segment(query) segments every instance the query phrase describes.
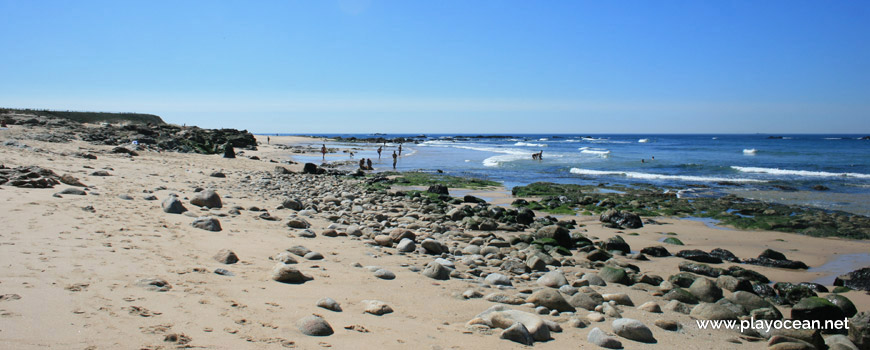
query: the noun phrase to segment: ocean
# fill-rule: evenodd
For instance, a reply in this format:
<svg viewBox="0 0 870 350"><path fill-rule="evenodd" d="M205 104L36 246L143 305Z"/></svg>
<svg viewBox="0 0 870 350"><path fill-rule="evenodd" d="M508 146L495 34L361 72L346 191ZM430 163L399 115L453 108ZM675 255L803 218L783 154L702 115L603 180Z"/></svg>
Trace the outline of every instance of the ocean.
<svg viewBox="0 0 870 350"><path fill-rule="evenodd" d="M538 135L482 135L428 135L418 138L418 143L405 143L396 170L442 171L449 175L469 176L498 181L508 189L538 181L590 185L604 184L633 186L653 185L669 191L676 191L682 196L716 196L732 193L754 198L870 215L870 140L861 139L864 135L646 135ZM327 142L328 147L355 148L354 160L372 158L376 171L392 170L391 154L399 145L387 143L380 161L375 150L380 144L341 142ZM336 138L417 137L422 135L386 134L324 134L311 136ZM297 161L321 163L321 157L292 155ZM331 162L349 161L349 155L326 158ZM532 154L543 151L541 160L532 160Z"/></svg>

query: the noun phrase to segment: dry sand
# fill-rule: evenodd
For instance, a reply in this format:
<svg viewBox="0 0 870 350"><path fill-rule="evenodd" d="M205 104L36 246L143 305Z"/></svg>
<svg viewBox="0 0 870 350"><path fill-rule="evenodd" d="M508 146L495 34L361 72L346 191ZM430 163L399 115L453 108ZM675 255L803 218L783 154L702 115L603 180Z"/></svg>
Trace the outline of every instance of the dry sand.
<svg viewBox="0 0 870 350"><path fill-rule="evenodd" d="M0 349L152 349L177 347L177 343L163 341L167 334L182 334L191 339L187 346L212 349L274 349L290 347L305 349L482 349L527 347L498 338L499 329L491 333L467 330L465 323L494 304L480 299L465 300L457 296L469 288L491 293L477 282L463 280L435 281L410 270L409 266L423 267L432 257L415 253L398 255L395 249L372 247L353 237L292 238L284 222L257 219L259 213L248 211L221 217L222 232L210 232L191 227L192 217L163 213L159 202L175 192L192 212L207 214L188 202L196 187L214 187L224 200L224 208L211 214L224 215L231 206L258 206L283 219L289 212L274 210L284 198L266 198L239 190L235 185L252 171L272 171L276 164L266 161L289 159L279 148L264 145L256 152L244 151L244 156L256 155L263 160L227 159L211 155L144 152L132 158L106 152L111 148L78 142L63 144L22 141L33 149L0 146L0 158L7 167L35 165L76 176L91 188L88 196L51 196L68 185L45 190L0 186L0 219L5 224L0 234L0 295L17 294L21 299L0 299ZM691 249L727 248L741 258L754 257L767 247L784 252L789 257L817 267L838 254L870 252L869 242L817 238L774 232L723 231L695 222L657 217L663 225L647 225L634 236L622 235L635 250L657 244L662 232L673 232ZM652 345L621 339L626 349L764 349L767 342L726 343L740 334L725 330L699 330L689 316L677 313L652 314L623 306L623 316L640 320L652 328L658 343ZM314 280L298 285L276 283L268 275L275 262L268 258L296 244L324 254L325 260L311 261L300 258L297 267ZM564 332L553 334L554 340L534 344L539 349L598 348L585 340L593 326L610 332L610 320L584 328L572 328L563 323ZM303 335L294 325L297 320L312 313L324 316L336 333L324 338ZM745 266L778 281L808 281L819 277L812 272ZM678 258L663 258L645 262L631 261L645 271L666 277L677 272ZM602 293L628 293L636 305L649 301L665 302L647 292L613 284L596 288ZM594 217L576 217L588 235L606 239L619 231L602 227ZM381 317L363 313L362 299L383 300L396 311ZM135 284L141 278L163 278L173 286L166 292L149 291ZM397 274L396 280L382 280L355 264L381 266ZM242 261L223 266L211 257L221 249L232 249ZM658 318L680 321L684 328L682 332L668 332L651 325ZM334 312L314 306L321 297L331 297L340 303L344 312ZM863 312L868 310L870 299L862 292L847 293ZM306 139L271 136L271 144L299 143ZM563 267L570 282L576 273L594 271L577 267ZM312 230L321 233L330 222L315 217ZM67 155L76 152L93 152L99 159L89 160ZM533 281L513 281L519 290L537 288ZM113 176L104 177L88 175L98 169L107 169ZM218 267L236 274L230 278L212 273ZM223 171L227 178L209 177L212 171ZM3 141L16 130L3 130L0 137ZM160 200L147 201L142 198L151 193ZM512 308L533 312L531 307L517 306ZM490 198L507 199L498 191ZM353 325L368 332L344 329ZM134 200L119 199L122 194L129 194ZM567 317L544 317L563 322ZM299 171L299 164L286 167Z"/></svg>

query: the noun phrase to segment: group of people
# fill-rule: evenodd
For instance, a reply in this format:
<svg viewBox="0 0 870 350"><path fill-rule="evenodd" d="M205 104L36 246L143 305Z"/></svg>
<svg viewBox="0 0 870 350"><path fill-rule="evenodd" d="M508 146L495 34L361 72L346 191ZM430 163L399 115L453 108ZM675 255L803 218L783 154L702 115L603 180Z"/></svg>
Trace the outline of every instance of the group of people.
<svg viewBox="0 0 870 350"><path fill-rule="evenodd" d="M371 159L362 158L359 162L360 169L365 170L373 170L372 161ZM400 144L397 150L398 151L394 150L392 155L393 161L392 163L393 169L396 169L398 157L401 155L403 148L402 144ZM325 160L325 156L328 152L324 143L321 148L321 152L323 160ZM384 146L379 146L377 150L378 158L381 159L383 148L386 144L385 142ZM353 152L350 152L350 158L353 159Z"/></svg>

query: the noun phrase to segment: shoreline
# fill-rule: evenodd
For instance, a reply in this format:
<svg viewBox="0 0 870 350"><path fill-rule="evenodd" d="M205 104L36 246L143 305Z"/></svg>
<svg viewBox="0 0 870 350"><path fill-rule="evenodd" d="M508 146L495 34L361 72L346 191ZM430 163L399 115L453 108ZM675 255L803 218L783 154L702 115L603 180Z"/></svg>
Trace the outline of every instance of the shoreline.
<svg viewBox="0 0 870 350"><path fill-rule="evenodd" d="M0 146L5 167L38 166L79 179L86 187L58 184L47 190L0 185L0 219L9 226L0 236L0 263L7 267L0 276L1 299L0 345L11 348L76 347L116 348L137 347L271 348L372 347L391 349L443 347L470 348L520 348L519 344L500 338L501 328L474 324L476 315L499 304L555 325L549 341L535 343L535 349L558 349L585 343L593 327L610 332L616 315L608 311L603 322L592 320L594 311L578 307L572 312L539 313L533 295L547 289L573 301L576 295L626 295L636 306L651 302L664 308L660 314L629 305L611 305L622 317L635 319L650 327L659 346L704 349L714 347L767 348L766 337L744 338L733 330L699 330L692 316L664 307L670 303L663 295L675 288L667 279L680 272L679 265L689 260L673 257L639 259L633 252L652 246L664 246L672 253L685 249L727 249L740 258L752 258L769 248L818 268L842 255L870 252L870 241L823 238L772 231L718 230L693 221L666 217L645 217L643 228L617 229L602 226L598 215L559 216L554 222L538 210L531 225L497 221L498 226L516 231L466 228L475 215L486 221L489 209L511 204L516 198L503 189L448 189L452 195L488 197L494 200L483 208L456 198L445 201L411 186L404 196L365 187L367 178L303 174L303 165L287 163L293 155L274 145L260 145L257 151L237 149L235 160L216 155L138 150L137 156L113 152L114 147L73 141L63 143L26 140L28 130L2 130L3 136L16 144ZM537 248L523 239L558 221L573 227L568 230L597 244L589 251L572 246L568 255ZM709 266L720 268L737 266L755 271L777 282L810 282L825 272L792 270L726 262ZM335 330L328 338L303 335L295 322L314 313L322 316ZM289 257L296 263L287 264L312 279L292 284L275 282L270 275L277 261ZM605 261L588 259L615 236L622 237L631 250ZM507 261L526 267L529 256L546 253L562 265L514 272L504 265ZM588 279L618 265L632 280L589 286ZM536 282L549 271L560 274L577 287L554 289ZM221 198L222 208L198 207L191 201L210 188ZM863 311L870 311L870 296L858 290L841 293ZM365 313L369 299L386 302L394 312L379 316ZM221 231L210 231L191 225L202 215L219 220ZM188 214L165 213L162 204L175 194ZM329 311L315 305L326 295L341 304L342 312ZM214 259L222 249L232 250L240 262L227 265ZM674 333L654 326L659 319L678 323L683 330ZM500 293L519 304L509 305L478 297ZM451 276L433 280L425 274L437 264ZM511 286L495 287L486 276L504 275ZM286 254L296 246L304 246L320 256ZM409 238L418 248L400 251L400 238ZM679 238L683 247L659 242L664 237ZM467 207L470 220L449 218ZM645 346L626 338L620 338L629 349ZM660 276L664 281L655 286L642 277ZM776 306L788 318L791 306ZM82 190L83 195L62 192L70 188ZM161 292L157 279L171 286Z"/></svg>

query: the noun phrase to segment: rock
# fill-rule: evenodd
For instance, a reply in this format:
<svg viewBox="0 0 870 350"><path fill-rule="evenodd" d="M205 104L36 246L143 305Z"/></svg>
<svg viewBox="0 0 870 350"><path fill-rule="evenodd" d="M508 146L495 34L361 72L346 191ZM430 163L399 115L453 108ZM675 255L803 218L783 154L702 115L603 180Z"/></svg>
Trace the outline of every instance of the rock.
<svg viewBox="0 0 870 350"><path fill-rule="evenodd" d="M528 225L534 222L535 215L533 211L527 208L520 208L517 213L516 220L517 224Z"/></svg>
<svg viewBox="0 0 870 350"><path fill-rule="evenodd" d="M731 294L727 299L733 303L742 306L745 310L750 312L757 309L767 308L771 308L775 310L778 314L779 312L771 303L759 296L755 294L749 292L743 291L738 291ZM781 319L781 314L780 314L777 319Z"/></svg>
<svg viewBox="0 0 870 350"><path fill-rule="evenodd" d="M755 271L745 269L741 267L737 266L731 266L726 270L727 274L739 279L754 282L763 283L765 284L771 281L767 277Z"/></svg>
<svg viewBox="0 0 870 350"><path fill-rule="evenodd" d="M654 325L662 329L673 332L679 331L682 328L679 322L671 320L658 319L654 321Z"/></svg>
<svg viewBox="0 0 870 350"><path fill-rule="evenodd" d="M711 303L721 299L723 295L722 290L710 280L706 278L697 278L689 288L689 292L691 293L701 301Z"/></svg>
<svg viewBox="0 0 870 350"><path fill-rule="evenodd" d="M117 196L119 197L117 198L124 200L133 200L134 198L128 194L121 194Z"/></svg>
<svg viewBox="0 0 870 350"><path fill-rule="evenodd" d="M661 246L652 246L654 247L649 247L643 248L640 252L646 255L654 257L666 257L671 256L670 252L667 251L667 249Z"/></svg>
<svg viewBox="0 0 870 350"><path fill-rule="evenodd" d="M605 316L602 314L598 312L592 312L585 317L591 322L602 322L605 320Z"/></svg>
<svg viewBox="0 0 870 350"><path fill-rule="evenodd" d="M218 268L214 270L214 273L219 275L228 276L230 277L235 276L233 273L225 269L221 268Z"/></svg>
<svg viewBox="0 0 870 350"><path fill-rule="evenodd" d="M609 294L603 294L602 297L605 302L614 302L619 305L630 306L634 306L633 302L627 294L623 293L611 293Z"/></svg>
<svg viewBox="0 0 870 350"><path fill-rule="evenodd" d="M449 196L449 192L447 186L438 184L434 185L432 185L428 187L427 192L430 193L441 195L445 195Z"/></svg>
<svg viewBox="0 0 870 350"><path fill-rule="evenodd" d="M825 344L829 347L829 350L858 350L857 346L846 336L841 334L835 334L831 335L824 339Z"/></svg>
<svg viewBox="0 0 870 350"><path fill-rule="evenodd" d="M568 284L567 280L564 275L561 271L555 270L546 273L537 280L537 284L547 287L554 288L559 288Z"/></svg>
<svg viewBox="0 0 870 350"><path fill-rule="evenodd" d="M609 260L612 256L613 255L603 250L598 249L592 251L587 254L586 258L591 261L604 261Z"/></svg>
<svg viewBox="0 0 870 350"><path fill-rule="evenodd" d="M165 292L171 289L172 287L168 282L160 278L147 278L141 279L136 281L136 285L145 289L151 291Z"/></svg>
<svg viewBox="0 0 870 350"><path fill-rule="evenodd" d="M414 233L409 230L404 229L400 228L396 228L391 230L389 236L393 242L397 243L404 239L409 239L413 241L416 237Z"/></svg>
<svg viewBox="0 0 870 350"><path fill-rule="evenodd" d="M690 314L692 307L688 305L677 300L672 300L664 306L664 310L676 312L684 314Z"/></svg>
<svg viewBox="0 0 870 350"><path fill-rule="evenodd" d="M774 288L782 299L783 298L786 303L791 304L795 304L804 298L815 297L818 295L808 287L786 282L778 282L774 284Z"/></svg>
<svg viewBox="0 0 870 350"><path fill-rule="evenodd" d="M237 157L236 156L233 145L230 143L228 143L224 145L224 149L223 158L233 159Z"/></svg>
<svg viewBox="0 0 870 350"><path fill-rule="evenodd" d="M99 171L95 171L90 174L92 176L106 177L111 175L110 173L104 170L97 170Z"/></svg>
<svg viewBox="0 0 870 350"><path fill-rule="evenodd" d="M849 320L849 324L848 337L859 349L864 350L870 349L870 313L865 312L861 312Z"/></svg>
<svg viewBox="0 0 870 350"><path fill-rule="evenodd" d="M271 259L286 264L296 264L297 262L295 258L294 259L290 252L282 252L277 254Z"/></svg>
<svg viewBox="0 0 870 350"><path fill-rule="evenodd" d="M857 309L850 299L844 296L836 294L830 294L825 298L829 301L840 308L844 312L845 316L850 318L857 314Z"/></svg>
<svg viewBox="0 0 870 350"><path fill-rule="evenodd" d="M726 261L738 263L740 262L740 259L736 257L733 253L725 249L719 248L714 248L710 253L711 256L721 259L722 261Z"/></svg>
<svg viewBox="0 0 870 350"><path fill-rule="evenodd" d="M201 207L216 208L222 208L222 204L220 196L212 189L207 189L200 192L196 193L190 201L191 204L197 206Z"/></svg>
<svg viewBox="0 0 870 350"><path fill-rule="evenodd" d="M273 269L271 274L271 278L277 282L293 284L300 284L312 279L313 278L303 275L297 268L282 263L278 263Z"/></svg>
<svg viewBox="0 0 870 350"><path fill-rule="evenodd" d="M711 256L710 254L700 250L694 249L696 250L683 250L677 253L676 256L689 260L706 263L713 263L715 264L722 263L722 260L719 258Z"/></svg>
<svg viewBox="0 0 870 350"><path fill-rule="evenodd" d="M445 251L443 245L439 242L433 239L426 239L421 242L421 246L425 249L427 253L432 254L440 254Z"/></svg>
<svg viewBox="0 0 870 350"><path fill-rule="evenodd" d="M838 276L833 283L834 286L844 286L852 289L866 291L870 291L870 267L866 267Z"/></svg>
<svg viewBox="0 0 870 350"><path fill-rule="evenodd" d="M237 255L232 251L228 249L223 249L217 252L213 257L218 262L225 264L233 264L239 261Z"/></svg>
<svg viewBox="0 0 870 350"><path fill-rule="evenodd" d="M517 323L523 324L531 335L534 340L539 341L546 341L551 339L550 332L550 327L547 322L536 315L526 312L516 310L512 310L503 305L494 305L485 311L477 315L469 324L481 324L495 328L507 329Z"/></svg>
<svg viewBox="0 0 870 350"><path fill-rule="evenodd" d="M522 298L501 293L492 293L484 296L484 300L492 302L513 305L520 305L526 303L526 300Z"/></svg>
<svg viewBox="0 0 870 350"><path fill-rule="evenodd" d="M63 174L59 179L60 182L67 185L78 187L88 187L84 184L78 179L70 174Z"/></svg>
<svg viewBox="0 0 870 350"><path fill-rule="evenodd" d="M406 238L403 238L397 245L396 247L397 251L401 252L405 252L407 253L412 252L416 250L416 245L414 241L410 239Z"/></svg>
<svg viewBox="0 0 870 350"><path fill-rule="evenodd" d="M591 330L587 336L587 341L592 344L596 345L600 347L611 349L622 349L622 345L620 341L613 337L608 335L597 327Z"/></svg>
<svg viewBox="0 0 870 350"><path fill-rule="evenodd" d="M626 273L624 269L611 267L609 266L605 266L601 268L598 274L604 281L612 283L618 283L622 284L627 285L631 283L631 281Z"/></svg>
<svg viewBox="0 0 870 350"><path fill-rule="evenodd" d="M496 273L491 273L485 277L484 281L488 284L498 286L512 286L510 278L502 274Z"/></svg>
<svg viewBox="0 0 870 350"><path fill-rule="evenodd" d="M603 312L605 316L613 318L622 318L622 316L619 310L614 306L609 303L605 303L601 305L601 312Z"/></svg>
<svg viewBox="0 0 870 350"><path fill-rule="evenodd" d="M317 301L316 305L319 307L336 312L341 312L342 310L340 304L331 298L327 297L325 297Z"/></svg>
<svg viewBox="0 0 870 350"><path fill-rule="evenodd" d="M641 322L637 320L625 318L620 318L612 322L612 328L615 334L631 340L646 343L656 343L656 341L651 330Z"/></svg>
<svg viewBox="0 0 870 350"><path fill-rule="evenodd" d="M554 240L556 244L565 248L572 248L573 244L572 240L570 236L570 232L567 228L557 225L550 225L539 228L532 237L536 240L550 239Z"/></svg>
<svg viewBox="0 0 870 350"><path fill-rule="evenodd" d="M752 287L751 283L747 280L743 279L738 279L732 276L722 275L717 278L716 283L717 286L723 289L731 292L742 291L752 291Z"/></svg>
<svg viewBox="0 0 870 350"><path fill-rule="evenodd" d="M818 297L809 297L801 300L796 304L793 307L791 311L791 318L798 320L819 320L823 322L826 320L842 320L846 317L842 309L826 299Z"/></svg>
<svg viewBox="0 0 870 350"><path fill-rule="evenodd" d="M423 275L430 278L438 280L448 280L450 277L450 270L440 264L434 262L430 262L427 266L422 272Z"/></svg>
<svg viewBox="0 0 870 350"><path fill-rule="evenodd" d="M381 279L388 280L392 280L396 278L396 276L393 272L383 269L378 269L374 274L375 277Z"/></svg>
<svg viewBox="0 0 870 350"><path fill-rule="evenodd" d="M320 168L315 164L313 163L305 163L303 167L303 174L320 174L325 172L326 171Z"/></svg>
<svg viewBox="0 0 870 350"><path fill-rule="evenodd" d="M662 310L658 303L654 301L649 301L637 307L640 310L651 313L662 313Z"/></svg>
<svg viewBox="0 0 870 350"><path fill-rule="evenodd" d="M587 273L582 276L580 280L581 281L589 282L588 283L588 285L595 286L606 286L606 282L599 275L595 273Z"/></svg>
<svg viewBox="0 0 870 350"><path fill-rule="evenodd" d="M308 260L321 260L324 258L322 254L318 252L313 252L313 251L304 255L303 257Z"/></svg>
<svg viewBox="0 0 870 350"><path fill-rule="evenodd" d="M462 293L462 297L465 299L474 299L483 297L483 294L477 291L472 289L469 289Z"/></svg>
<svg viewBox="0 0 870 350"><path fill-rule="evenodd" d="M362 302L365 307L364 312L370 314L379 316L394 312L390 306L383 302L378 300L363 300Z"/></svg>
<svg viewBox="0 0 870 350"><path fill-rule="evenodd" d="M808 267L805 263L798 261L794 261L786 259L785 255L771 249L767 249L761 253L758 258L752 259L747 259L743 260L743 263L748 264L771 267L790 269L808 269Z"/></svg>
<svg viewBox="0 0 870 350"><path fill-rule="evenodd" d="M286 208L287 209L298 211L303 209L303 206L301 202L295 199L293 199L287 198L289 199L285 199L282 203L282 207Z"/></svg>
<svg viewBox="0 0 870 350"><path fill-rule="evenodd" d="M303 257L309 253L311 252L311 250L305 247L300 245L301 246L294 246L285 250L289 252L301 257Z"/></svg>
<svg viewBox="0 0 870 350"><path fill-rule="evenodd" d="M618 251L622 252L626 254L631 252L630 246L625 242L623 238L618 235L610 238L605 242L604 249L608 251Z"/></svg>
<svg viewBox="0 0 870 350"><path fill-rule="evenodd" d="M740 315L729 308L723 305L711 303L700 303L691 310L690 316L700 319L711 320L736 320Z"/></svg>
<svg viewBox="0 0 870 350"><path fill-rule="evenodd" d="M681 288L675 288L663 295L663 299L668 300L675 300L683 303L692 304L698 304L698 299L693 294Z"/></svg>
<svg viewBox="0 0 870 350"><path fill-rule="evenodd" d="M690 272L695 274L707 276L716 278L725 273L723 269L711 267L709 265L698 263L694 263L686 261L682 261L678 266L680 271Z"/></svg>
<svg viewBox="0 0 870 350"><path fill-rule="evenodd" d="M218 219L211 217L197 217L191 224L191 226L204 230L215 232L218 232L222 230L222 228Z"/></svg>
<svg viewBox="0 0 870 350"><path fill-rule="evenodd" d="M537 306L543 306L553 310L557 310L560 312L564 312L568 311L573 312L577 310L570 304L564 298L558 291L551 289L543 289L533 293L530 297L526 299L527 302L535 304Z"/></svg>
<svg viewBox="0 0 870 350"><path fill-rule="evenodd" d="M603 296L596 292L591 290L588 292L579 292L571 297L569 300L569 304L575 307L582 308L591 311L604 302Z"/></svg>
<svg viewBox="0 0 870 350"><path fill-rule="evenodd" d="M177 198L173 196L170 196L163 201L161 205L165 213L176 214L181 214L187 211L182 202Z"/></svg>
<svg viewBox="0 0 870 350"><path fill-rule="evenodd" d="M500 338L516 342L525 345L532 345L534 342L534 340L526 327L521 323L517 322L501 332Z"/></svg>
<svg viewBox="0 0 870 350"><path fill-rule="evenodd" d="M291 228L300 229L306 229L311 227L310 223L304 219L299 217L290 217L287 222L286 225Z"/></svg>
<svg viewBox="0 0 870 350"><path fill-rule="evenodd" d="M309 315L297 321L296 325L299 330L304 334L310 336L328 336L334 333L332 328L322 317L315 315Z"/></svg>
<svg viewBox="0 0 870 350"><path fill-rule="evenodd" d="M83 190L76 188L66 188L59 192L58 193L58 194L63 195L87 195L87 193Z"/></svg>
<svg viewBox="0 0 870 350"><path fill-rule="evenodd" d="M681 240L675 237L668 237L661 241L664 243L674 245L683 246L684 244Z"/></svg>
<svg viewBox="0 0 870 350"><path fill-rule="evenodd" d="M213 172L208 176L218 178L226 178L226 175L224 173L220 172Z"/></svg>
<svg viewBox="0 0 870 350"><path fill-rule="evenodd" d="M634 229L641 228L643 225L639 216L633 213L611 209L600 215L599 219L602 223L610 227L626 229Z"/></svg>

